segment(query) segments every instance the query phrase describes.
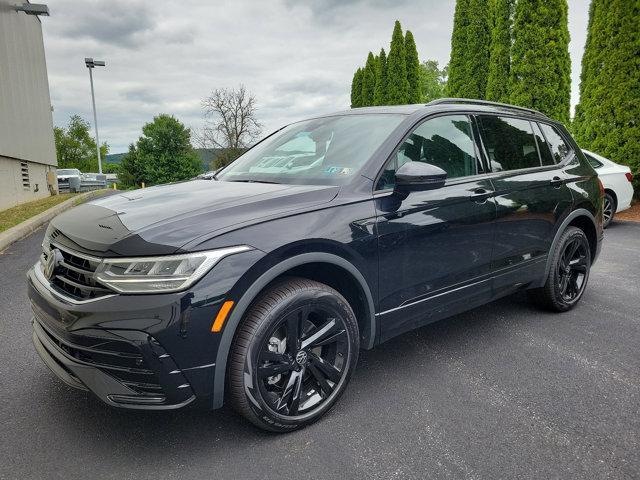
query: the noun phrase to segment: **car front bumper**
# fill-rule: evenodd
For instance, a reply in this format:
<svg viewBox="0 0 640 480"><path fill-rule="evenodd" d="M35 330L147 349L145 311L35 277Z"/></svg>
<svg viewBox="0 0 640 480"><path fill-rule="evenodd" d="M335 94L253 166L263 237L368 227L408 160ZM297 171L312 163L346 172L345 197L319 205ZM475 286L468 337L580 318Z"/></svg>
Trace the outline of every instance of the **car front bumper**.
<svg viewBox="0 0 640 480"><path fill-rule="evenodd" d="M111 406L141 409L173 409L185 406L195 401L211 406L215 374L215 361L221 335L211 332L211 326L230 286L235 282L235 268L225 267L223 260L219 266L217 281L207 276L188 291L168 294L144 295L112 295L86 302L72 302L55 292L44 276L39 261L28 273L28 293L33 313L33 344L44 362L58 377L71 386L90 391ZM247 268L236 261L233 265L240 269Z"/></svg>

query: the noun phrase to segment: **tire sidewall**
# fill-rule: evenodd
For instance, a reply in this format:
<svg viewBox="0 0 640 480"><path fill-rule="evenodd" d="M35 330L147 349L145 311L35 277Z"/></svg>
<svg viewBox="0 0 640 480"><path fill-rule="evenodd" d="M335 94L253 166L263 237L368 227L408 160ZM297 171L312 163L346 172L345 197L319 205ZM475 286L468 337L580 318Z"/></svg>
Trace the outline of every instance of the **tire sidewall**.
<svg viewBox="0 0 640 480"><path fill-rule="evenodd" d="M243 374L244 392L247 398L247 402L255 417L268 429L280 431L288 431L313 422L326 413L335 403L344 391L357 362L359 343L357 323L353 312L347 303L339 294L318 288L314 288L290 293L262 318L244 358ZM275 325L285 316L308 304L321 305L341 316L344 321L348 338L349 352L345 367L347 371L338 384L329 398L318 409L306 414L294 417L287 417L274 412L267 404L260 394L257 375L258 357L261 347Z"/></svg>

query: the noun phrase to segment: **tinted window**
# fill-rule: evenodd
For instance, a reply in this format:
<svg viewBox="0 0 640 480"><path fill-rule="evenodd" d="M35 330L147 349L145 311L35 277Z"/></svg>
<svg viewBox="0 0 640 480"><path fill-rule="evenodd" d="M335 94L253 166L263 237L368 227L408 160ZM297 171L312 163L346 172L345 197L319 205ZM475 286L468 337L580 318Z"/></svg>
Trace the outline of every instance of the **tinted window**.
<svg viewBox="0 0 640 480"><path fill-rule="evenodd" d="M541 131L537 123L533 123L534 130L539 152L540 154L542 165L554 165L555 163L554 159L552 155L550 147Z"/></svg>
<svg viewBox="0 0 640 480"><path fill-rule="evenodd" d="M491 167L494 172L536 167L541 165L534 135L530 121L505 117L489 116L481 116L481 122L483 129L484 144L490 161Z"/></svg>
<svg viewBox="0 0 640 480"><path fill-rule="evenodd" d="M583 153L588 161L594 169L599 168L603 166L603 164L592 156L588 154L585 152L583 152Z"/></svg>
<svg viewBox="0 0 640 480"><path fill-rule="evenodd" d="M454 178L472 175L476 174L481 167L475 148L470 121L466 115L453 115L433 118L422 123L411 133L401 145L394 156L387 165L375 189L393 188L395 181L395 170L409 161L425 162L439 167L446 171L449 178Z"/></svg>
<svg viewBox="0 0 640 480"><path fill-rule="evenodd" d="M539 124L543 132L550 147L555 163L560 163L568 156L570 149L556 128L545 124Z"/></svg>

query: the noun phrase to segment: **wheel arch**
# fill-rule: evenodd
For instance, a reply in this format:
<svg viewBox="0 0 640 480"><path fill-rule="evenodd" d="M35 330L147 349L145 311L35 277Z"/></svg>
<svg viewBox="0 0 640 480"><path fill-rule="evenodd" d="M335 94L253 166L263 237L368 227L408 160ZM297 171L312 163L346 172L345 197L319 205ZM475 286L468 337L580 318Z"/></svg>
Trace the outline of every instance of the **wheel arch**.
<svg viewBox="0 0 640 480"><path fill-rule="evenodd" d="M549 254L546 263L544 276L540 286L544 285L549 273L551 267L552 257L551 253L556 247L561 236L568 227L573 226L577 227L584 231L589 243L592 263L595 259L597 254L598 241L598 237L596 224L596 220L592 213L582 207L571 212L563 221L556 231L554 238L549 249Z"/></svg>
<svg viewBox="0 0 640 480"><path fill-rule="evenodd" d="M247 310L262 291L275 281L286 276L298 276L319 281L327 284L342 294L350 303L355 312L361 332L361 346L366 349L373 348L377 332L374 302L368 283L362 274L352 263L340 256L325 252L310 252L296 255L283 260L267 270L251 283L237 302L225 324L216 357L213 396L213 408L220 408L224 402L227 361L236 330Z"/></svg>

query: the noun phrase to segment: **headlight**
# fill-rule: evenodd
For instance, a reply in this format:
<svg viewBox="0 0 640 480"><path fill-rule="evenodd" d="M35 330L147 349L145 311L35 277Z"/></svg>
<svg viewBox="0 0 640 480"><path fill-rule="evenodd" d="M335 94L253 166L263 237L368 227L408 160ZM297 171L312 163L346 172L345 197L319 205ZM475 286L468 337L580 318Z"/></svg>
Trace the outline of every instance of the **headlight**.
<svg viewBox="0 0 640 480"><path fill-rule="evenodd" d="M217 250L156 257L122 258L104 259L95 271L95 279L102 284L120 293L157 293L174 292L188 288L210 270L218 261L227 256L252 249L248 246L236 246Z"/></svg>

